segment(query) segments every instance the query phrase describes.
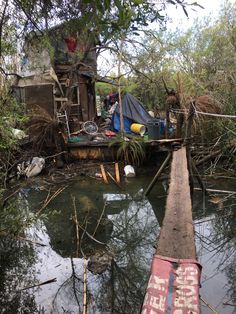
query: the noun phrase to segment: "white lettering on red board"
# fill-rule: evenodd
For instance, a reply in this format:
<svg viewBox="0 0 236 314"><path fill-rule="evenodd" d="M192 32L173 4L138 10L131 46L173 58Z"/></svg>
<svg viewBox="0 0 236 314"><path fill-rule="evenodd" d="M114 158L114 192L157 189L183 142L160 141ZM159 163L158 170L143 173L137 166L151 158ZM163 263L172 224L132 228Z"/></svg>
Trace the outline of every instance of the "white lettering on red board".
<svg viewBox="0 0 236 314"><path fill-rule="evenodd" d="M175 271L176 276L174 282L174 287L173 291L174 299L172 302L173 307L172 312L174 314L200 314L199 310L198 281L198 271L197 266L191 266L181 264ZM150 277L147 289L147 292L144 301L142 314L158 314L165 313L167 305L166 306L166 301L168 294L168 286L169 278L162 278L159 276L152 274Z"/></svg>

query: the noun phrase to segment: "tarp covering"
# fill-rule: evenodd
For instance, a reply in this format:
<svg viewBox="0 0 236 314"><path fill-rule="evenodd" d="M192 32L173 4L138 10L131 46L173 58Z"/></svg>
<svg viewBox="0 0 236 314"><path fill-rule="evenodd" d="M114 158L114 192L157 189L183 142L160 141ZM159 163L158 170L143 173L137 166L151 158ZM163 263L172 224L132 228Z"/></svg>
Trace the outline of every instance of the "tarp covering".
<svg viewBox="0 0 236 314"><path fill-rule="evenodd" d="M165 314L169 313L182 314L200 314L199 290L201 270L201 266L195 259L176 259L155 255L152 262L151 273L148 284L141 314Z"/></svg>
<svg viewBox="0 0 236 314"><path fill-rule="evenodd" d="M136 123L142 124L146 125L148 121L152 120L154 118L152 118L139 100L129 93L127 93L123 96L122 101L123 116L124 124L124 131L127 133L132 133L130 130L130 125L135 122ZM119 105L117 105L112 118L112 125L114 130L118 132L119 130L120 132L120 110Z"/></svg>

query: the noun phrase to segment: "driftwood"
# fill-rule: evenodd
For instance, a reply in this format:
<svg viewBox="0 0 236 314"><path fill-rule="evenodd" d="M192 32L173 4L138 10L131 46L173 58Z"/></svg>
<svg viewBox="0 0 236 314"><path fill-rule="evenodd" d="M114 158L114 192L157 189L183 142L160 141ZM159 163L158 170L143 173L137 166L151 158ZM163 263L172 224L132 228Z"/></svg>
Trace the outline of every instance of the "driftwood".
<svg viewBox="0 0 236 314"><path fill-rule="evenodd" d="M83 283L83 314L86 314L87 312L87 268L86 259L84 259L84 273L83 280L84 278Z"/></svg>
<svg viewBox="0 0 236 314"><path fill-rule="evenodd" d="M44 285L52 283L57 281L57 279L55 278L48 280L44 282L41 282L41 283L26 287L19 290L19 292L22 291L32 288L38 287Z"/></svg>
<svg viewBox="0 0 236 314"><path fill-rule="evenodd" d="M210 189L206 189L206 192L211 192L220 193L233 194L231 195L236 194L236 191L221 190L217 189L212 189L208 188ZM194 188L194 190L198 191L202 191L201 190L200 188Z"/></svg>
<svg viewBox="0 0 236 314"><path fill-rule="evenodd" d="M203 193L206 193L206 190L205 185L202 180L197 168L193 160L194 159L191 159L191 163L193 171L194 171L199 184L201 188Z"/></svg>
<svg viewBox="0 0 236 314"><path fill-rule="evenodd" d="M147 188L144 193L144 196L147 196L150 192L152 189L158 178L165 168L169 162L171 158L172 155L170 151L168 154L168 155L159 169L156 174Z"/></svg>
<svg viewBox="0 0 236 314"><path fill-rule="evenodd" d="M73 220L75 224L76 234L76 257L78 257L79 248L80 244L79 232L79 228L77 214L76 206L75 201L75 197L73 196L71 196L73 205Z"/></svg>
<svg viewBox="0 0 236 314"><path fill-rule="evenodd" d="M195 113L194 104L191 102L187 119L186 123L185 138L184 143L186 144L186 148L187 162L189 174L189 180L191 196L192 198L194 186L193 171L193 166L192 168L193 162L192 164L191 150L189 145L190 143L188 139L191 137L191 130L192 132L194 113Z"/></svg>
<svg viewBox="0 0 236 314"><path fill-rule="evenodd" d="M213 152L199 160L200 161L196 162L196 166L199 166L203 164L203 163L208 161L212 159L221 153L221 150L216 150L218 151Z"/></svg>
<svg viewBox="0 0 236 314"><path fill-rule="evenodd" d="M115 171L116 179L117 183L120 183L120 176L119 167L119 163L117 162L115 162Z"/></svg>
<svg viewBox="0 0 236 314"><path fill-rule="evenodd" d="M115 179L111 174L109 171L106 171L108 175L117 186L121 189L121 186Z"/></svg>
<svg viewBox="0 0 236 314"><path fill-rule="evenodd" d="M55 192L51 197L50 194L51 190L49 190L48 194L44 202L44 205L37 211L37 215L39 215L42 211L42 210L46 208L50 202L54 199L63 191L64 191L67 186L60 188L59 189L55 191Z"/></svg>
<svg viewBox="0 0 236 314"><path fill-rule="evenodd" d="M9 236L14 239L21 241L29 242L30 243L41 246L46 246L48 245L32 240L19 236L13 236L10 234L9 234L3 230L1 230L0 233L1 236Z"/></svg>
<svg viewBox="0 0 236 314"><path fill-rule="evenodd" d="M107 204L105 201L104 206L102 212L98 220L98 222L96 226L92 236L94 237L100 224L101 220L105 210Z"/></svg>
<svg viewBox="0 0 236 314"><path fill-rule="evenodd" d="M211 313L218 314L218 312L214 309L212 305L210 304L200 296L200 300L213 312Z"/></svg>
<svg viewBox="0 0 236 314"><path fill-rule="evenodd" d="M100 167L103 179L106 184L109 184L106 174L106 172L103 164L101 164Z"/></svg>

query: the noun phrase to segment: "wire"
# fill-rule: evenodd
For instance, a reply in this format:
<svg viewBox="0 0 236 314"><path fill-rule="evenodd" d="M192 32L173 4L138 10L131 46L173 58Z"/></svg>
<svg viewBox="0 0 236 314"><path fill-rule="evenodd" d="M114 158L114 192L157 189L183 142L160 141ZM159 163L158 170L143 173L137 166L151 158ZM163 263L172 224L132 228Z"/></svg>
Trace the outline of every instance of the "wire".
<svg viewBox="0 0 236 314"><path fill-rule="evenodd" d="M232 119L236 118L236 115L225 115L213 113L204 112L196 110L195 109L195 113L204 115L217 117L224 118L228 118ZM171 109L170 111L174 113L177 113L188 114L189 110L187 109L184 110L180 109Z"/></svg>

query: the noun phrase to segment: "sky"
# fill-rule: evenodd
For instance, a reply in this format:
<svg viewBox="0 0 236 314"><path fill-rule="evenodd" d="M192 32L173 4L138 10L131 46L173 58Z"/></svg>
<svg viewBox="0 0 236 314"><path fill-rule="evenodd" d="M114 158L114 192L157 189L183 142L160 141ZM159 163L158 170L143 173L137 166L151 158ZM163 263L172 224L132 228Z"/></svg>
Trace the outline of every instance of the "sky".
<svg viewBox="0 0 236 314"><path fill-rule="evenodd" d="M191 26L196 18L203 18L207 16L217 16L220 9L220 6L226 1L222 0L196 0L197 3L203 7L205 8L203 9L199 7L195 6L194 5L193 10L190 6L187 10L189 17L187 18L180 6L169 5L166 12L168 15L172 20L173 21L168 23L169 29L170 29L174 30L177 26L185 29ZM191 3L196 1L189 1L189 0L186 2Z"/></svg>
<svg viewBox="0 0 236 314"><path fill-rule="evenodd" d="M176 6L169 4L165 12L171 20L167 22L167 29L173 32L176 28L185 29L185 30L192 26L196 18L203 18L209 16L217 16L219 12L221 6L226 0L196 0L197 3L201 5L204 9L196 6L192 7L187 7L188 16L187 18L183 10L180 6ZM101 75L109 75L110 69L114 73L117 69L113 62L111 62L111 57L110 53L106 50L98 59L98 66L101 71ZM195 2L195 0L185 0L189 3ZM229 1L233 2L236 0L231 0ZM155 28L154 24L151 28Z"/></svg>

